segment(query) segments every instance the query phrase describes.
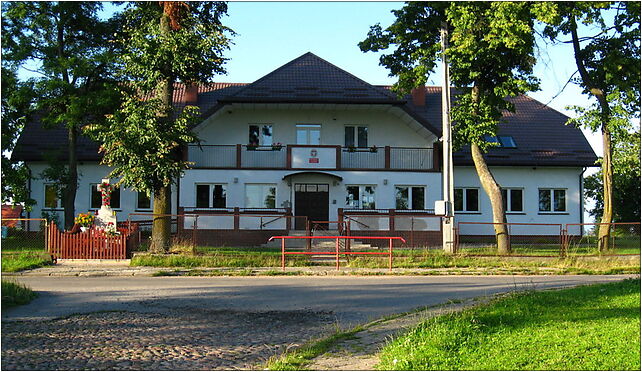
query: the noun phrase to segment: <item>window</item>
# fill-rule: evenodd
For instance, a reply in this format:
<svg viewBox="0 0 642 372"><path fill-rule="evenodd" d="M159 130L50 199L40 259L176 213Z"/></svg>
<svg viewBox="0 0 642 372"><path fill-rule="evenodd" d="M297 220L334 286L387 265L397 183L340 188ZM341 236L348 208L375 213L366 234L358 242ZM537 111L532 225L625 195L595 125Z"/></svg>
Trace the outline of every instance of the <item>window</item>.
<svg viewBox="0 0 642 372"><path fill-rule="evenodd" d="M248 144L252 145L261 146L271 146L273 142L272 141L272 125L266 124L251 124L249 127L249 139Z"/></svg>
<svg viewBox="0 0 642 372"><path fill-rule="evenodd" d="M362 126L345 126L345 147L368 147L368 127Z"/></svg>
<svg viewBox="0 0 642 372"><path fill-rule="evenodd" d="M539 212L566 212L566 189L539 189Z"/></svg>
<svg viewBox="0 0 642 372"><path fill-rule="evenodd" d="M317 124L296 124L296 134L297 144L304 145L320 145L320 135L321 125Z"/></svg>
<svg viewBox="0 0 642 372"><path fill-rule="evenodd" d="M347 186L346 189L347 193L346 200L346 206L350 208L359 209L375 209L375 187L367 185L354 185L352 186Z"/></svg>
<svg viewBox="0 0 642 372"><path fill-rule="evenodd" d="M150 195L149 195L145 192L137 192L137 200L136 209L139 210L144 210L151 209L151 200Z"/></svg>
<svg viewBox="0 0 642 372"><path fill-rule="evenodd" d="M90 193L91 197L90 204L90 209L100 209L102 205L102 196L101 192L97 188L98 184L90 184ZM120 209L120 188L114 187L111 194L110 201L110 205L112 209Z"/></svg>
<svg viewBox="0 0 642 372"><path fill-rule="evenodd" d="M226 184L196 184L196 208L226 208Z"/></svg>
<svg viewBox="0 0 642 372"><path fill-rule="evenodd" d="M479 189L475 188L455 188L454 193L454 203L455 211L462 212L479 212Z"/></svg>
<svg viewBox="0 0 642 372"><path fill-rule="evenodd" d="M507 212L523 212L523 189L501 189L502 194L504 210Z"/></svg>
<svg viewBox="0 0 642 372"><path fill-rule="evenodd" d="M421 186L398 186L395 188L396 192L396 209L407 210L423 210L425 207L425 187Z"/></svg>
<svg viewBox="0 0 642 372"><path fill-rule="evenodd" d="M245 189L245 204L246 208L276 208L276 185L272 184L246 184Z"/></svg>
<svg viewBox="0 0 642 372"><path fill-rule="evenodd" d="M61 201L58 195L58 188L53 184L44 184L44 191L45 192L44 199L44 208L55 209L62 208Z"/></svg>
<svg viewBox="0 0 642 372"><path fill-rule="evenodd" d="M484 136L485 140L488 142L496 144L495 148L496 147L503 148L515 148L517 147L515 142L512 136Z"/></svg>

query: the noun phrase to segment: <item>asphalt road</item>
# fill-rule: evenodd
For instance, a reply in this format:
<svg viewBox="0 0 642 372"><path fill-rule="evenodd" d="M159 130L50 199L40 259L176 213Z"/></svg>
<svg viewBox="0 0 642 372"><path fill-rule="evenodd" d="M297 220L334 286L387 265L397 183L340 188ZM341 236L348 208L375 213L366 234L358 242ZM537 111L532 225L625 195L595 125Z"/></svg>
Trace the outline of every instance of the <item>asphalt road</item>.
<svg viewBox="0 0 642 372"><path fill-rule="evenodd" d="M138 312L158 312L191 309L252 311L307 310L332 313L342 326L360 323L386 315L408 311L422 306L433 305L456 299L463 299L517 290L537 290L620 280L629 277L640 277L629 275L595 276L371 276L367 277L347 276L247 277L28 277L15 277L17 281L24 283L40 293L39 297L28 305L2 311L2 321L51 319L72 314L100 311L123 310Z"/></svg>

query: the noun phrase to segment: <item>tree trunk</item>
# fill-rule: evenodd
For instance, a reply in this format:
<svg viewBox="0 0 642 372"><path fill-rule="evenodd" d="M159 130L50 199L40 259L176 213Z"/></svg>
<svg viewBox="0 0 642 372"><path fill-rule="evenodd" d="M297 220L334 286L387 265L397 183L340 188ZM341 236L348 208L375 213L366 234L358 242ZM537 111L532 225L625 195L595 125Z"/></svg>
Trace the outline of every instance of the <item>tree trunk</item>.
<svg viewBox="0 0 642 372"><path fill-rule="evenodd" d="M77 156L76 149L77 135L78 135L76 126L68 126L68 176L64 190L63 200L64 216L64 221L65 229L69 230L73 227L75 216L75 200L77 189Z"/></svg>
<svg viewBox="0 0 642 372"><path fill-rule="evenodd" d="M510 241L507 227L502 195L501 190L494 177L490 171L484 159L481 151L477 145L473 143L471 149L472 156L478 176L483 187L490 200L492 206L494 229L496 237L498 254L510 254L511 250Z"/></svg>
<svg viewBox="0 0 642 372"><path fill-rule="evenodd" d="M169 251L170 245L171 223L171 216L163 216L171 213L171 186L164 186L154 191L153 198L153 214L152 237L149 251L153 253L165 253Z"/></svg>
<svg viewBox="0 0 642 372"><path fill-rule="evenodd" d="M613 192L612 188L613 182L612 152L611 141L611 134L603 123L602 131L603 149L604 150L602 165L603 195L603 212L599 228L598 239L598 250L602 253L609 249L610 243L610 239L611 225L613 217Z"/></svg>
<svg viewBox="0 0 642 372"><path fill-rule="evenodd" d="M162 185L154 191L154 201L153 212L154 216L152 230L152 241L150 245L150 251L156 253L165 253L169 251L170 245L171 221L171 216L169 216L171 212L171 185ZM158 125L162 127L168 125L171 119L170 114L173 103L173 89L174 82L172 78L168 77L160 83L159 90L160 99L162 100L163 107L159 115ZM161 33L168 34L171 32L169 20L169 16L163 12L160 21L160 25ZM156 216L158 215L168 215L168 216Z"/></svg>

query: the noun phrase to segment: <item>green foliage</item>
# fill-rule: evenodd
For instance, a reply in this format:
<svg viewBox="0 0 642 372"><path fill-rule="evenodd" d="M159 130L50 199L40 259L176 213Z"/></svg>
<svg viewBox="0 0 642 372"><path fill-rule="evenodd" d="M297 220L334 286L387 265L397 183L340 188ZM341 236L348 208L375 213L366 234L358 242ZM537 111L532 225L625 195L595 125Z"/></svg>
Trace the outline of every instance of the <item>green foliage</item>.
<svg viewBox="0 0 642 372"><path fill-rule="evenodd" d="M37 297L37 294L27 287L25 285L11 281L2 280L1 284L2 300L2 309L6 308L27 304Z"/></svg>
<svg viewBox="0 0 642 372"><path fill-rule="evenodd" d="M444 315L425 322L405 335L398 338L384 348L379 369L388 370L618 370L640 370L640 279L629 279L622 282L573 288L564 290L516 294L488 305L483 305L455 314Z"/></svg>
<svg viewBox="0 0 642 372"><path fill-rule="evenodd" d="M27 183L30 176L28 168L21 162L12 161L7 155L14 149L17 140L27 119L26 115L33 99L32 84L18 81L15 70L5 67L3 62L1 80L2 120L1 142L2 146L1 155L2 189L2 203L10 202L14 204L24 203L28 210L35 202L29 196Z"/></svg>
<svg viewBox="0 0 642 372"><path fill-rule="evenodd" d="M51 258L46 254L34 252L23 252L15 254L3 254L2 259L2 272L15 272L43 267L52 264Z"/></svg>
<svg viewBox="0 0 642 372"><path fill-rule="evenodd" d="M519 95L536 89L539 81L531 74L535 61L533 53L534 41L532 9L528 2L410 2L401 9L393 12L398 19L384 31L379 24L372 27L366 39L359 44L362 51L380 51L396 46L394 51L381 57L380 64L388 68L393 76L398 76L399 80L395 85L397 92L406 92L412 87L424 85L429 74L433 73L440 54L440 27L444 21L450 31L449 42L446 52L450 65L452 84L458 88L456 102L452 109L456 146L475 143L485 152L490 145L483 137L496 135L498 124L504 110L513 111L512 105L506 101L507 97Z"/></svg>

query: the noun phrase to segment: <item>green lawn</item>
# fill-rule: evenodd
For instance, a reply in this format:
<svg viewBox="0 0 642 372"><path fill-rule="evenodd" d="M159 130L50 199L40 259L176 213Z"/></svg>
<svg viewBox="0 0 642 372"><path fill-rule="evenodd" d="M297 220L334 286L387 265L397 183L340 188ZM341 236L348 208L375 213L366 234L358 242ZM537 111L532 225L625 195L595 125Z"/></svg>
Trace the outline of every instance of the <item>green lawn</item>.
<svg viewBox="0 0 642 372"><path fill-rule="evenodd" d="M29 236L11 236L2 240L2 272L14 272L46 266L51 264L51 256L46 252L45 247L44 238L36 235Z"/></svg>
<svg viewBox="0 0 642 372"><path fill-rule="evenodd" d="M461 313L442 316L427 321L408 333L394 340L383 349L378 368L382 370L640 370L640 279L608 284L587 286L563 290L516 294L487 305L479 306Z"/></svg>
<svg viewBox="0 0 642 372"><path fill-rule="evenodd" d="M3 309L20 305L27 304L37 296L37 294L27 287L21 284L10 281L1 280L1 285L2 295L1 306Z"/></svg>

